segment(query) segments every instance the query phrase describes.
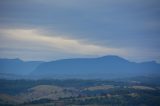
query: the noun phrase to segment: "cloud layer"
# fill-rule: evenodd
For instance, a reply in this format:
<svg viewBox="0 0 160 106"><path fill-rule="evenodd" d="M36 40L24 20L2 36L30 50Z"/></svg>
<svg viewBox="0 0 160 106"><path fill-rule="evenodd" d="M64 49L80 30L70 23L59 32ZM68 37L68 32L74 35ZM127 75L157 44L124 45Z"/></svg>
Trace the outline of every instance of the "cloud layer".
<svg viewBox="0 0 160 106"><path fill-rule="evenodd" d="M99 56L101 55L114 54L129 58L129 59L142 61L147 60L155 60L160 61L160 42L160 1L158 0L147 1L145 0L79 0L46 0L48 1L40 0L16 0L12 1L8 0L0 0L0 40L1 38L0 47L0 52L1 57L15 58L14 57L30 60L28 59L43 59L48 60L60 58L75 57Z"/></svg>
<svg viewBox="0 0 160 106"><path fill-rule="evenodd" d="M65 38L59 36L55 34L55 36L47 36L40 33L41 32L43 32L36 29L4 29L6 30L1 30L1 36L0 34L1 42L0 49L1 47L0 55L6 57L8 57L4 55L6 54L4 53L9 52L10 56L16 56L21 58L28 59L28 57L30 57L29 59L36 59L38 58L43 60L44 59L48 60L49 59L53 59L57 53L61 53L64 55L68 54L78 56L98 56L108 54L123 54L124 56L124 52L121 50L114 48L109 48L93 44L91 42L85 43L75 39ZM26 56L27 56L27 58L23 57ZM48 55L48 56L45 55L49 54Z"/></svg>

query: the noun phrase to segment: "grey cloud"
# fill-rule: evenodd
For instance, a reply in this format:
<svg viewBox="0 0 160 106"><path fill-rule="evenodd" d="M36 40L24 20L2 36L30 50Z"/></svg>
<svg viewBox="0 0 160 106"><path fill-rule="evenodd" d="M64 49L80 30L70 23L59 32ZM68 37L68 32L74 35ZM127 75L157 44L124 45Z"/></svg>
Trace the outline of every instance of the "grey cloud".
<svg viewBox="0 0 160 106"><path fill-rule="evenodd" d="M48 33L47 35L52 36L52 33L59 33L64 37L69 37L79 39L85 42L91 41L96 44L110 47L127 48L131 48L135 50L146 50L149 52L159 53L160 41L160 1L158 0L98 0L46 0L48 1L40 0L16 0L12 1L8 0L1 0L0 7L0 24L1 22L0 28L40 28L46 31L41 33Z"/></svg>

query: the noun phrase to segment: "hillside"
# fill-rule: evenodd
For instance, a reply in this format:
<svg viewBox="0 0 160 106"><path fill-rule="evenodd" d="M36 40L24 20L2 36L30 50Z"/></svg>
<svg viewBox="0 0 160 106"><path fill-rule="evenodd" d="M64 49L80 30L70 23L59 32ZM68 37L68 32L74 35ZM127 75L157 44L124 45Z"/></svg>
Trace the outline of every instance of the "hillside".
<svg viewBox="0 0 160 106"><path fill-rule="evenodd" d="M141 82L139 79L135 80L121 81L117 80L113 81L105 80L78 80L72 79L74 80L0 80L0 106L107 106L154 106L159 106L160 104L160 83L156 84L148 82ZM157 80L159 79L158 77Z"/></svg>
<svg viewBox="0 0 160 106"><path fill-rule="evenodd" d="M0 59L0 73L5 74L9 74L22 75L26 75L35 70L36 67L42 63L41 61L31 61L25 62L19 59Z"/></svg>
<svg viewBox="0 0 160 106"><path fill-rule="evenodd" d="M128 77L147 76L160 76L160 64L157 63L153 61L147 62L138 63L134 62L131 62L123 58L117 56L109 55L110 56L106 56L97 58L81 58L65 59L54 61L47 62L35 61L27 61L27 62L17 59L0 59L0 78L11 79L20 79L25 78L23 79L29 78L33 79L46 78L59 79L64 78L91 79L107 79L124 78Z"/></svg>
<svg viewBox="0 0 160 106"><path fill-rule="evenodd" d="M55 61L47 62L43 63L36 68L31 74L31 75L43 78L95 78L100 78L104 79L115 78L132 77L139 76L145 76L160 75L160 64L158 64L155 62L147 62L141 63L131 62L127 60L117 56L103 56L105 57L95 58L85 58L71 59L67 59Z"/></svg>
<svg viewBox="0 0 160 106"><path fill-rule="evenodd" d="M44 99L57 100L59 98L72 97L70 96L74 97L78 96L78 92L77 94L76 90L68 88L64 88L56 86L50 85L39 85L37 86L36 86L32 88L27 89L27 91L23 93L21 93L14 98L16 98L20 100L22 102L28 102L36 100Z"/></svg>

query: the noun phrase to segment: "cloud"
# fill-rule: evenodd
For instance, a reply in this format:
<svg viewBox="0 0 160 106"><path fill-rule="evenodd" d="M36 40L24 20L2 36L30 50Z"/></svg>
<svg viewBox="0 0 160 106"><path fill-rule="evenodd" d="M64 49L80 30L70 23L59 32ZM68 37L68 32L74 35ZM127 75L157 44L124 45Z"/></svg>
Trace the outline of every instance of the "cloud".
<svg viewBox="0 0 160 106"><path fill-rule="evenodd" d="M97 56L109 54L121 54L125 53L121 50L114 48L108 48L103 46L92 44L91 42L85 43L80 41L76 39L66 38L64 38L55 34L55 36L53 33L53 36L47 36L40 33L41 31L37 29L4 29L0 31L1 33L0 37L1 39L1 44L0 46L1 50L0 52L2 53L7 50L14 51L18 54L21 52L25 53L22 55L26 56L29 51L31 56L30 59L34 57L32 56L35 55L35 57L39 56L39 57L43 55L41 54L45 52L45 53L42 58L48 57L49 59L49 56L46 56L46 53L49 54L51 59L52 55L59 53L61 53L80 56ZM32 53L35 51L37 51L37 53ZM12 54L11 54L9 55L14 55ZM19 56L18 56L16 57L21 57Z"/></svg>
<svg viewBox="0 0 160 106"><path fill-rule="evenodd" d="M160 35L159 37L160 31L159 27L160 19L159 10L160 4L160 0L152 0L150 1L142 0L78 0L31 0L22 1L16 0L12 1L8 0L0 0L0 30L1 28L0 35L0 48L1 57L11 56L13 53L15 58L15 56L27 59L31 59L36 57L36 59L40 58L47 59L53 59L61 57L70 57L98 55L114 54L129 58L144 61L142 60L151 59L159 60L160 55Z"/></svg>

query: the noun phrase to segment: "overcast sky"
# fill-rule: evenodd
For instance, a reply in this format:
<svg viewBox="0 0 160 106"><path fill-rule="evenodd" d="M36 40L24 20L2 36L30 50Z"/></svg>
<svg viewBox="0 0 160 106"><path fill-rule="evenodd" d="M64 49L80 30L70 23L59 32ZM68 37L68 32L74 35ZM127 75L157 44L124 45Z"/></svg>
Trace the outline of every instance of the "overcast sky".
<svg viewBox="0 0 160 106"><path fill-rule="evenodd" d="M132 61L144 61L155 60L160 62L160 0L0 0L0 58L19 58L25 60L43 60L47 61L66 58L85 57L97 57L107 55L117 55L123 57Z"/></svg>

